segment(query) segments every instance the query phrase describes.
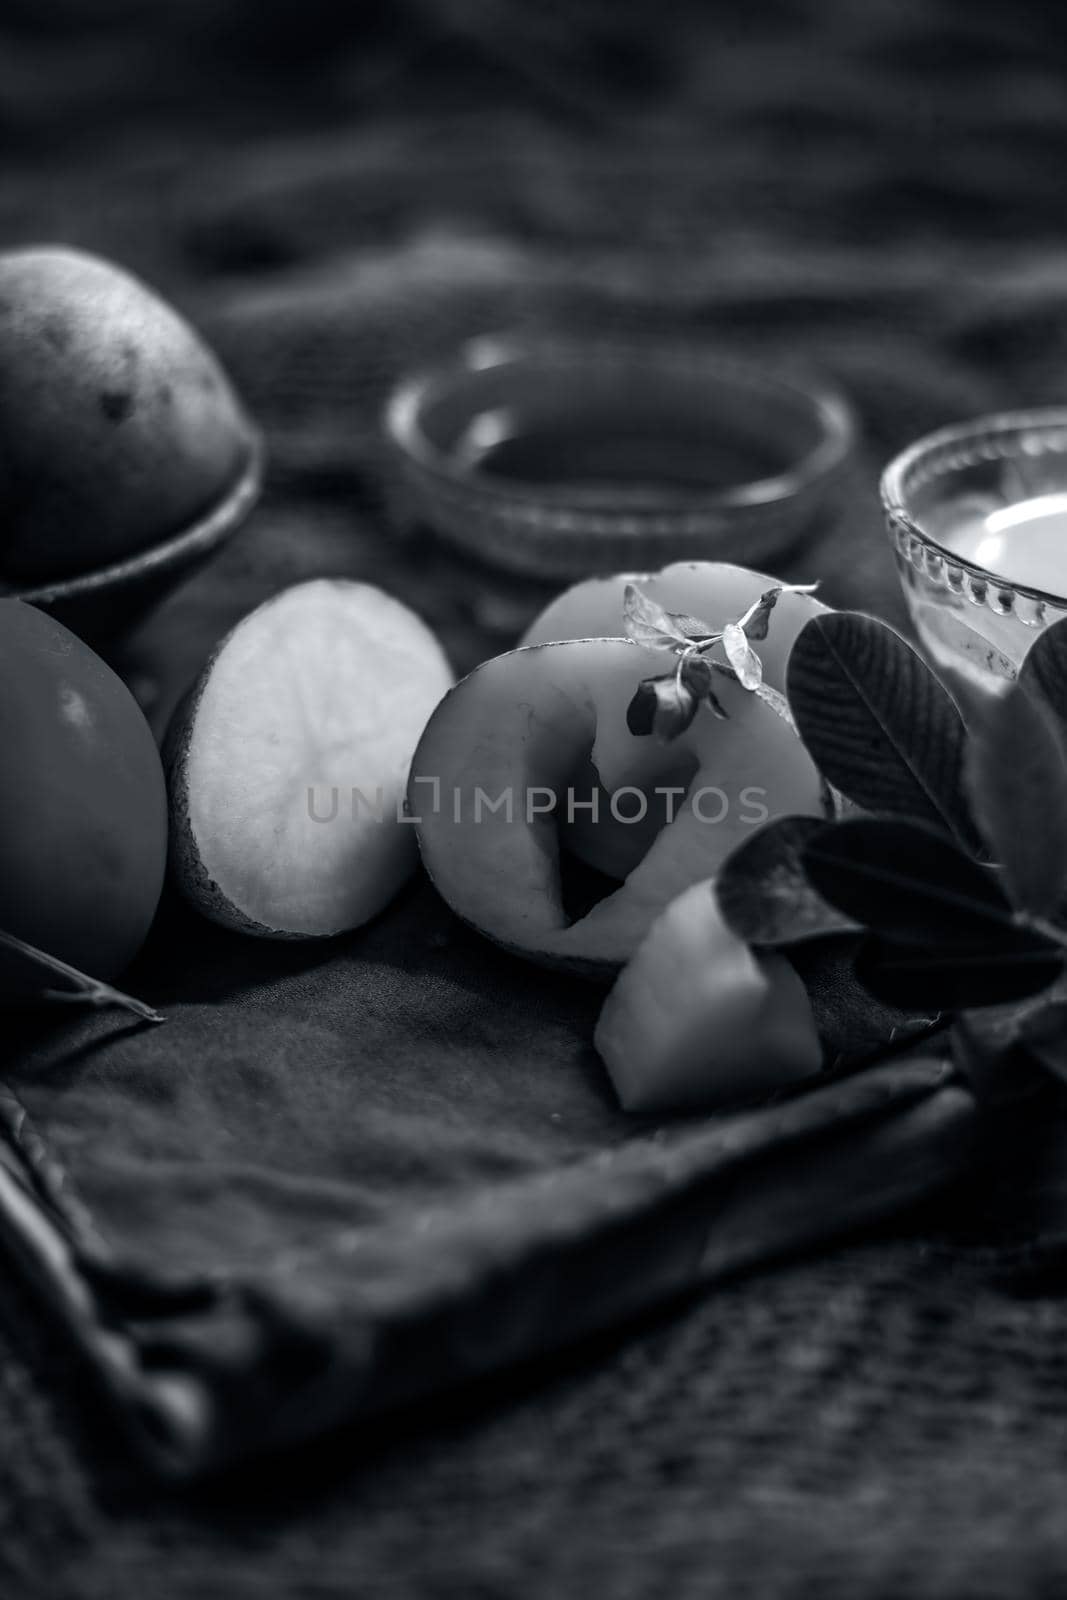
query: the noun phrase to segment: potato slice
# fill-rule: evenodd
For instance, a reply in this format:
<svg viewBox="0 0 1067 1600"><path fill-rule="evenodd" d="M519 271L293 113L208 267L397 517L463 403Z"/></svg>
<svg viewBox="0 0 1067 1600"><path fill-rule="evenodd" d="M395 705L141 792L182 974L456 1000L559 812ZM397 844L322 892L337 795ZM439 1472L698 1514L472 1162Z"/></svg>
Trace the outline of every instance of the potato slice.
<svg viewBox="0 0 1067 1600"><path fill-rule="evenodd" d="M793 730L765 703L724 679L721 696L730 718L721 722L702 707L686 732L668 745L628 732L626 710L641 680L669 669L670 656L624 640L603 638L521 648L481 665L445 697L427 726L412 763L409 804L418 821L424 865L455 912L501 944L548 964L602 972L628 959L660 911L689 884L713 876L726 855L761 822L788 813L822 815L820 776ZM574 774L588 757L621 815L639 812L640 791L657 787L657 773L675 781L674 814L620 888L571 925L567 920L561 893L557 820L589 799L588 792L568 794ZM679 763L686 756L695 770L686 788L677 778Z"/></svg>
<svg viewBox="0 0 1067 1600"><path fill-rule="evenodd" d="M182 890L204 914L225 925L267 937L323 936L359 926L386 906L418 861L414 832L401 813L412 752L431 711L453 680L434 634L401 603L368 584L322 579L291 587L247 616L224 640L172 724L166 748L171 794L173 871Z"/></svg>

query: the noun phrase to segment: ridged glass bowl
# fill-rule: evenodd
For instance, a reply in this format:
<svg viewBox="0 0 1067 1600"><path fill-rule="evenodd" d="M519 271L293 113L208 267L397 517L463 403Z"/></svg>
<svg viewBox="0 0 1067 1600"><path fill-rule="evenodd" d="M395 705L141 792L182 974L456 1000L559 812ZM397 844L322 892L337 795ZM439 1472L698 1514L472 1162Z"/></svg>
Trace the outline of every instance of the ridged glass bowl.
<svg viewBox="0 0 1067 1600"><path fill-rule="evenodd" d="M1014 675L1040 631L1067 614L1067 406L994 414L946 428L915 441L887 466L881 482L882 502L905 596L921 642L936 667L958 686L993 689ZM1017 581L1019 570L1034 554L1013 556L1011 531L1026 528L1029 508L1046 517L1064 516L1063 584ZM999 553L993 564L977 559L982 545ZM989 538L999 527L1008 531Z"/></svg>
<svg viewBox="0 0 1067 1600"><path fill-rule="evenodd" d="M403 381L386 406L385 429L399 478L403 516L425 522L451 541L499 566L536 576L562 578L657 564L679 558L728 559L758 565L789 549L824 507L854 442L853 417L843 398L827 389L743 363L700 344L496 337L478 338L441 368Z"/></svg>

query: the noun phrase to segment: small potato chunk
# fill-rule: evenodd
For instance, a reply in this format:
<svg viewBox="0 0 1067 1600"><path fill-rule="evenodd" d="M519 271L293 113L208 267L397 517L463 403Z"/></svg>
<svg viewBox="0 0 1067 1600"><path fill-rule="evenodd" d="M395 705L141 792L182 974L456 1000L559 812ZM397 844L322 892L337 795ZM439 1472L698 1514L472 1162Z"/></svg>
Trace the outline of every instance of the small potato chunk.
<svg viewBox="0 0 1067 1600"><path fill-rule="evenodd" d="M624 1109L637 1112L698 1111L753 1100L820 1071L822 1053L812 1009L800 978L783 956L757 956L728 929L717 908L712 883L693 884L664 910L610 992L599 1019L594 1039Z"/></svg>

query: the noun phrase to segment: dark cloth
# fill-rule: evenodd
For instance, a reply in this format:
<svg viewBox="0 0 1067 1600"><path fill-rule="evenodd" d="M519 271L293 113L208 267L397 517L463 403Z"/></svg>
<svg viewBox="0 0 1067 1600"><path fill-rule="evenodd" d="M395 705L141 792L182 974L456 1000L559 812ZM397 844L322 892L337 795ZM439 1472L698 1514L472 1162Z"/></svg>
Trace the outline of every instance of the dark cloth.
<svg viewBox="0 0 1067 1600"><path fill-rule="evenodd" d="M696 1127L660 1139L618 1114L588 1043L598 994L492 952L417 884L373 927L324 951L256 944L210 929L170 900L128 985L168 1013L165 1029L134 1033L111 1016L7 1025L7 1080L44 1144L6 1100L19 1177L78 1260L76 1326L121 1328L157 1375L194 1371L236 1406L207 1440L254 1450L358 1411L374 1420L182 1499L152 1487L58 1331L10 1270L0 1382L0 1548L14 1594L706 1595L1001 1595L1054 1589L1067 1568L1061 1497L1066 1316L1054 1277L1009 1278L990 1194L965 1228L929 1217L865 1244L740 1282L539 1369L419 1404L418 1374L435 1390L546 1344L554 1331L586 1332L762 1254L739 1246L788 1169L747 1160L727 1174ZM11 59L61 65L59 110L93 110L92 139L75 141L14 87L7 107L14 148L0 200L10 242L60 236L119 257L173 296L213 340L267 431L273 468L265 504L243 533L116 656L159 724L228 622L287 582L324 571L372 579L406 599L438 629L459 670L511 642L545 595L399 533L383 507L377 410L392 379L471 334L509 325L684 329L755 357L803 361L836 377L858 406L865 433L842 518L782 558L782 576L824 578L826 598L901 617L875 493L880 464L924 428L1004 404L1062 400L1066 281L1060 185L1067 135L1054 47L1020 11L780 6L762 23L668 7L672 29L634 21L607 75L504 35L443 48L439 28L400 42L381 19L364 55L336 40L329 71L295 48L257 61L264 106L242 99L241 55L191 6L188 87L149 109L159 39L116 47L110 98L77 43L42 42L24 18ZM819 1179L821 1237L862 1220L863 1148L831 1134L795 1164L801 1193ZM634 66L645 39L658 90ZM661 1233L647 1186L667 1197ZM118 1372L121 1345L96 1354Z"/></svg>

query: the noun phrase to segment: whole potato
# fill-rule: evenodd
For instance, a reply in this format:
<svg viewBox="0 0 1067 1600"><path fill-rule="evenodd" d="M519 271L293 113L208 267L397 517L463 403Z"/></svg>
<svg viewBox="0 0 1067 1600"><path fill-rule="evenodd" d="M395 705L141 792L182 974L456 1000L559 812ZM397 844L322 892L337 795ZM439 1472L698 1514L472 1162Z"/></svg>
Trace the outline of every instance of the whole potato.
<svg viewBox="0 0 1067 1600"><path fill-rule="evenodd" d="M142 713L125 683L79 639L51 617L18 600L0 600L0 929L104 981L120 973L141 948L161 892L167 850L166 790L159 754Z"/></svg>
<svg viewBox="0 0 1067 1600"><path fill-rule="evenodd" d="M235 481L253 449L253 432L220 365L187 324L139 281L105 261L66 248L50 247L0 253L0 574L10 579L35 580L70 577L117 560L180 532L215 503Z"/></svg>

